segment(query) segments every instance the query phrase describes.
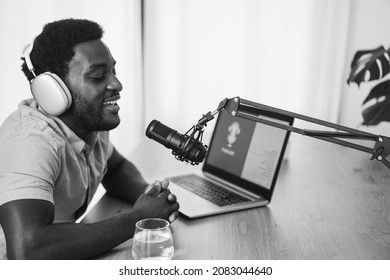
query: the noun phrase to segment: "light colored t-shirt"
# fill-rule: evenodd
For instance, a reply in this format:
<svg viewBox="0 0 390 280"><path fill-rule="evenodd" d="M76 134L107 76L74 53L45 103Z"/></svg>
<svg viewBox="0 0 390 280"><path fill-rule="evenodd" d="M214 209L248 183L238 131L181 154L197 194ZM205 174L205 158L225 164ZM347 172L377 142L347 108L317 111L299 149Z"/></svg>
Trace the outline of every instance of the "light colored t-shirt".
<svg viewBox="0 0 390 280"><path fill-rule="evenodd" d="M49 201L55 205L55 217L54 222L68 222L75 221L80 213L79 208L83 209L91 200L103 178L107 168L107 162L113 151L113 147L109 140L109 132L96 132L86 143L82 140L58 118L50 116L38 109L37 104L32 98L19 103L18 110L8 117L0 128L0 205L11 201L23 199L39 199Z"/></svg>

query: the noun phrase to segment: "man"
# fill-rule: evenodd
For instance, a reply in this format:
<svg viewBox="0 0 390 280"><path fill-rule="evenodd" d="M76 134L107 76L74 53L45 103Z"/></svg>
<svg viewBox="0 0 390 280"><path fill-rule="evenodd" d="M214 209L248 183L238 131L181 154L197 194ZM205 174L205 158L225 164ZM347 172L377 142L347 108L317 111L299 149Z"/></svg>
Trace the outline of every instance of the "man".
<svg viewBox="0 0 390 280"><path fill-rule="evenodd" d="M108 48L102 41L103 30L97 23L86 20L66 19L47 24L40 35L35 39L31 53L27 54L22 69L29 81L32 81L32 92L35 98L23 101L15 112L8 117L0 128L0 221L6 239L8 259L75 259L90 258L106 251L131 238L137 221L149 217L156 217L168 219L172 222L176 219L179 206L174 195L167 189L168 181L157 182L148 186L135 166L118 153L109 140L108 131L116 127L120 122L118 101L123 86L116 76L115 67L116 63ZM81 215L101 182L108 193L134 203L132 211L97 223L85 224L74 223ZM53 104L46 104L41 93L48 89L48 97L57 90L52 90L52 83L58 83L64 82L65 89L60 89L59 93L68 92L71 102L56 116L49 113ZM44 86L35 83L43 77ZM57 75L55 79L51 81L51 74ZM45 72L52 73L45 78Z"/></svg>

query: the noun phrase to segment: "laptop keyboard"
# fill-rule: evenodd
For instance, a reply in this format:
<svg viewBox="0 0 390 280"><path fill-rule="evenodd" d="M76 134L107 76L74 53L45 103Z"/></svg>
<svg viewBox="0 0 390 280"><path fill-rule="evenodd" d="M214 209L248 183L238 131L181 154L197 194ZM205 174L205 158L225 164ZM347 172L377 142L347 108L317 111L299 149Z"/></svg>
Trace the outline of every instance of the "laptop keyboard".
<svg viewBox="0 0 390 280"><path fill-rule="evenodd" d="M171 181L194 193L207 200L221 207L244 202L249 201L249 199L226 189L206 179L195 174L188 174L186 175L178 176L167 178Z"/></svg>

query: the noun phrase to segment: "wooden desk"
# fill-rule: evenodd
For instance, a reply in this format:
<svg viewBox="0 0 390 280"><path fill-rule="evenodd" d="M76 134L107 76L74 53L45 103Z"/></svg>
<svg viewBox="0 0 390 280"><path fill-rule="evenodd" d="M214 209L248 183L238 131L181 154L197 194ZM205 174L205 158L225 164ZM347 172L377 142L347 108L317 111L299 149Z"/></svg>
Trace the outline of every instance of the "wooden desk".
<svg viewBox="0 0 390 280"><path fill-rule="evenodd" d="M192 220L181 216L173 225L175 248L174 259L354 259L390 259L390 170L377 161L369 162L369 154L321 141L297 135L291 135L291 141L286 160L283 164L271 204L266 207ZM176 161L166 148L150 140L146 140L131 157L146 177L164 176L170 173L185 170L194 170L192 166ZM105 195L95 208L86 216L86 221L95 221L129 209L129 205ZM131 259L131 239L98 258L103 259Z"/></svg>

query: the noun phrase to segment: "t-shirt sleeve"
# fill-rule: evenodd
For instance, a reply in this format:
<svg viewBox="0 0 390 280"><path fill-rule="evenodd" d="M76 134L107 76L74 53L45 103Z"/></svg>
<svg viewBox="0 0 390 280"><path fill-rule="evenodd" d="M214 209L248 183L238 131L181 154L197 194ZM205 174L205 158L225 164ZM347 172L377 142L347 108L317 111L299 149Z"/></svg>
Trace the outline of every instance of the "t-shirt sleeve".
<svg viewBox="0 0 390 280"><path fill-rule="evenodd" d="M40 131L35 129L28 131L24 130L20 132L16 132L5 140L3 139L1 143L1 151L2 157L0 161L0 205L10 201L24 199L42 199L54 203L53 198L53 186L58 173L60 163L59 158L59 146L58 141L54 133Z"/></svg>

